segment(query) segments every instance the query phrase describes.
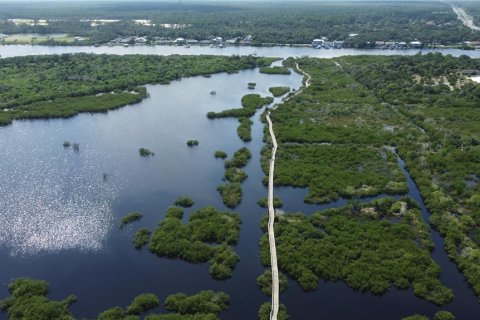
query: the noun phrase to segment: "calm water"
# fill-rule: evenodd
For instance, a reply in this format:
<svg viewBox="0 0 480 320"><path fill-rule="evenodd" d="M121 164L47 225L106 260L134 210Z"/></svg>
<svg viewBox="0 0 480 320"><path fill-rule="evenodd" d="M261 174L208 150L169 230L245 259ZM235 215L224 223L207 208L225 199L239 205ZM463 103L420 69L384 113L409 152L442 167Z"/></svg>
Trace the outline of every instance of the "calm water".
<svg viewBox="0 0 480 320"><path fill-rule="evenodd" d="M259 163L259 154L262 146L263 126L258 118L260 111L253 117L252 142L245 144L251 149L253 157L246 169L249 177L243 185L244 197L241 205L236 209L242 216L241 237L236 249L241 259L231 279L221 282L210 279L207 264L194 265L180 261L158 258L146 250L136 251L131 242L134 231L142 226L153 229L164 216L165 211L179 195L190 195L198 203L186 212L187 216L196 209L209 204L226 210L216 190L223 178L223 161L213 158L214 150L224 150L230 155L243 144L236 134L237 119L207 120L206 112L240 106L240 98L249 91L246 83L254 81L257 85L256 92L266 96L270 86L283 85L298 88L302 78L293 72L291 76L262 75L256 70L247 70L234 75L220 74L207 78L189 78L166 85L147 86L151 97L138 104L103 114L83 114L71 119L57 120L15 121L12 126L0 127L0 204L0 258L2 262L0 281L4 288L10 279L21 276L35 277L49 281L53 298L60 299L73 292L80 298L71 308L77 317L93 318L101 311L115 305L126 306L133 297L142 292L155 292L163 301L167 295L177 292L193 293L206 289L223 290L231 295L231 308L221 315L221 319L255 319L260 303L270 300L257 289L255 278L265 270L260 264L258 242L262 234L259 224L264 211L255 202L267 193L261 181L263 175ZM316 292L306 294L291 280L289 288L281 297L293 319L396 319L416 313L431 315L438 310L451 310L461 319L476 319L480 311L480 304L442 249L443 243L438 233L433 232L432 237L437 247L432 257L442 266L442 281L454 290L456 298L450 305L440 308L414 296L411 290L402 291L393 289L382 297L351 291L344 283L321 282ZM317 50L306 48L229 48L224 49L164 47L64 47L0 46L1 57L18 55L74 52L166 54L246 54L255 52L259 55L278 56L367 54L413 54L418 51ZM305 189L277 188L275 193L283 199L285 210L311 213L322 208L345 205L345 200L322 206L311 206L303 203ZM123 230L118 229L119 219L128 211L139 210L145 214L141 221ZM410 195L420 202L424 219L429 216L417 188L406 171ZM155 152L154 158L144 159L137 154L139 147L147 147ZM65 140L80 143L80 152L62 148ZM201 145L189 149L184 143L189 139L198 139ZM476 55L480 52L452 50L445 53ZM1 289L0 297L6 296L6 289ZM217 96L209 95L210 90L216 90Z"/></svg>
<svg viewBox="0 0 480 320"><path fill-rule="evenodd" d="M467 55L474 57L480 57L480 51L468 51L456 49L427 49L391 50L371 49L367 50L351 49L315 49L308 47L237 47L215 48L195 46L188 48L180 46L137 46L125 47L117 46L113 47L105 46L96 47L92 46L43 46L21 45L0 45L0 56L5 57L33 55L73 53L84 52L102 54L144 54L167 55L175 54L190 55L198 55L202 54L215 55L246 55L255 54L259 56L278 57L282 58L307 56L315 57L328 58L350 55L413 55L419 52L425 53L432 52L441 52L444 54L450 54L454 56Z"/></svg>

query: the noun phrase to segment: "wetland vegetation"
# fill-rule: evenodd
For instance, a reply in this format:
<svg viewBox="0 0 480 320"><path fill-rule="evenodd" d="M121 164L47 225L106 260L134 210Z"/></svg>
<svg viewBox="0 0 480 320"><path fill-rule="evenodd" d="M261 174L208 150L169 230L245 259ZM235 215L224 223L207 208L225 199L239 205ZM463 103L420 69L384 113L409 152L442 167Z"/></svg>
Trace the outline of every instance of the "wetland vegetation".
<svg viewBox="0 0 480 320"><path fill-rule="evenodd" d="M153 156L156 154L149 149L147 148L143 148L143 147L139 149L139 155L142 157L146 157Z"/></svg>
<svg viewBox="0 0 480 320"><path fill-rule="evenodd" d="M180 259L193 263L198 263L209 262L210 266L209 273L216 279L222 280L231 277L234 268L239 258L232 247L238 240L241 220L238 214L218 211L212 207L206 207L196 211L190 215L188 223L182 223L183 214L183 210L173 208L168 210L165 218L153 233L149 245L149 250L153 253L161 257Z"/></svg>
<svg viewBox="0 0 480 320"><path fill-rule="evenodd" d="M251 157L251 151L246 147L242 147L234 153L232 159L226 160L224 165L225 169L225 178L228 182L218 186L217 190L222 197L224 205L230 208L234 208L239 205L242 200L243 194L241 183L249 176L242 170L248 163Z"/></svg>
<svg viewBox="0 0 480 320"><path fill-rule="evenodd" d="M180 196L182 197L178 197L175 201L174 204L177 206L185 208L189 208L193 206L195 203L195 202L192 198L185 196Z"/></svg>
<svg viewBox="0 0 480 320"><path fill-rule="evenodd" d="M214 152L214 157L217 158L224 159L228 157L227 153L223 152L225 151L218 150Z"/></svg>
<svg viewBox="0 0 480 320"><path fill-rule="evenodd" d="M288 87L270 87L269 90L272 94L275 97L279 97L284 95L289 92L290 92L290 88Z"/></svg>
<svg viewBox="0 0 480 320"><path fill-rule="evenodd" d="M133 211L128 213L121 219L121 223L120 228L123 228L128 225L136 221L138 221L144 216L138 211Z"/></svg>
<svg viewBox="0 0 480 320"><path fill-rule="evenodd" d="M310 217L299 214L288 214L277 217L275 227L279 268L296 280L304 290L315 290L320 279L335 281L342 280L354 289L383 295L391 286L405 289L411 286L415 295L434 303L442 305L450 302L453 298L452 290L442 285L440 281L440 268L429 255L433 247L428 227L423 221L416 203L407 198L396 201L387 197L364 205L355 203L340 209L331 209L316 213ZM270 265L270 257L267 235L261 239L261 259L263 264ZM265 217L261 225L265 232L267 221Z"/></svg>
<svg viewBox="0 0 480 320"><path fill-rule="evenodd" d="M223 72L237 72L242 69L269 65L273 59L244 56L223 57L219 56L176 56L120 55L98 55L79 53L48 56L31 56L0 59L0 69L2 73L2 82L0 88L0 108L5 109L0 114L0 125L6 125L15 119L24 119L70 117L82 112L102 112L138 102L147 97L148 93L143 85L160 83L165 84L181 78Z"/></svg>
<svg viewBox="0 0 480 320"><path fill-rule="evenodd" d="M289 75L291 74L291 71L287 68L280 66L275 66L271 67L263 67L259 69L260 73L269 74Z"/></svg>

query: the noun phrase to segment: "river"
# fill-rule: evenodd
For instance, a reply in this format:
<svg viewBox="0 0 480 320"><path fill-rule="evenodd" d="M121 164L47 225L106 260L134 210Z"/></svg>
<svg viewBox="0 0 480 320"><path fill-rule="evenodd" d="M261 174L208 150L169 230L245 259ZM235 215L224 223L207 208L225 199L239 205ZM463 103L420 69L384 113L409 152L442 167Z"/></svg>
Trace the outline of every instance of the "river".
<svg viewBox="0 0 480 320"><path fill-rule="evenodd" d="M144 292L155 292L162 302L170 293L183 292L190 294L206 289L223 290L231 296L230 309L219 316L226 320L255 319L260 304L270 300L256 287L256 277L264 271L259 261L260 220L265 211L255 203L268 192L261 182L263 175L260 166L260 150L263 146L263 125L259 119L260 110L253 118L252 141L246 144L252 152L252 158L245 170L249 177L243 185L244 193L242 204L236 208L242 219L240 240L235 248L241 259L229 281L215 281L208 275L208 264L194 264L156 257L145 249L138 251L133 248L132 239L135 230L142 227L153 229L163 219L166 209L181 195L191 196L196 202L194 208L185 210L187 216L196 209L210 204L226 211L216 188L222 181L224 162L213 157L214 150L224 150L230 155L244 144L236 135L237 119L207 119L205 113L238 106L243 95L252 91L247 89L247 82L257 82L255 92L267 96L269 87L278 85L299 88L302 79L296 72L289 76L260 74L257 69L242 71L236 74L216 74L209 78L195 77L173 82L169 85L147 85L150 97L138 104L101 114L82 114L70 119L14 121L12 125L0 128L0 204L0 246L2 297L7 295L5 286L13 277L26 276L47 280L51 283L51 298L60 299L72 293L80 298L72 307L73 314L80 318L93 318L101 311L116 305L125 306L137 295ZM294 281L280 298L294 319L396 319L416 313L431 315L439 310L451 310L460 319L470 319L480 312L480 304L454 265L446 257L440 236L434 231L432 236L437 248L432 256L442 268L442 282L454 289L455 301L441 308L414 296L411 289L405 291L394 289L382 296L360 293L349 288L342 282L321 282L317 291L305 294ZM304 55L330 57L348 54L415 54L419 50L322 50L284 47L270 48L233 47L222 49L198 47L80 47L0 46L1 57L35 54L56 54L74 52L86 52L124 54L249 54L283 57ZM347 200L323 206L312 206L303 203L304 189L276 188L275 193L280 196L287 210L309 213L322 208L343 205ZM145 215L141 221L122 230L118 229L120 217L131 210L139 210ZM429 217L419 193L400 159L409 185L409 195L419 202L425 219ZM445 54L480 56L478 51L444 50ZM145 159L138 155L139 147L146 147L155 152L155 156ZM64 140L79 143L79 153L62 147ZM195 138L201 142L198 147L188 148L184 142ZM217 95L209 94L214 89Z"/></svg>

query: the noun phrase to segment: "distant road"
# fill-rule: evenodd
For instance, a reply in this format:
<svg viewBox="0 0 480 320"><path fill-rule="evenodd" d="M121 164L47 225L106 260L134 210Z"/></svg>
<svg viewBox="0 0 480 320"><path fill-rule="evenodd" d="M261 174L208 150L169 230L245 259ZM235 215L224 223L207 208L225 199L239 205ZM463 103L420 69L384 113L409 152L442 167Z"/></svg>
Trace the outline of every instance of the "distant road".
<svg viewBox="0 0 480 320"><path fill-rule="evenodd" d="M268 227L269 243L271 259L272 283L272 306L270 314L270 320L277 320L279 307L279 275L277 259L276 247L274 230L275 210L273 203L274 170L275 166L276 152L278 147L272 124L270 117L270 111L268 111L266 117L269 126L269 130L273 146L272 149L272 153L270 161L268 191L268 202L269 216ZM305 86L298 90L295 94L284 100L284 102L301 93L305 87L309 87L311 82L311 76L300 69L297 62L296 67L306 78ZM279 106L277 105L272 108L274 110Z"/></svg>
<svg viewBox="0 0 480 320"><path fill-rule="evenodd" d="M451 5L452 9L456 14L458 18L463 24L471 29L471 30L478 31L480 30L480 27L476 26L474 23L473 17L468 14L463 8L458 7L454 5Z"/></svg>

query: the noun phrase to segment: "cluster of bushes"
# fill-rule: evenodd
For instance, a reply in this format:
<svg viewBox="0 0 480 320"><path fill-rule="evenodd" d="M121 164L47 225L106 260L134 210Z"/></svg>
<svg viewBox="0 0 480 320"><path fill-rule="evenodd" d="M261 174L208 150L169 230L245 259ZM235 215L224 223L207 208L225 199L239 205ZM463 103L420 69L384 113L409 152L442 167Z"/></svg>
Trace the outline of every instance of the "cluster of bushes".
<svg viewBox="0 0 480 320"><path fill-rule="evenodd" d="M253 121L246 117L241 117L243 118L239 118L239 125L237 129L237 133L239 137L242 141L247 142L251 141L252 138L251 133L251 126L253 125Z"/></svg>
<svg viewBox="0 0 480 320"><path fill-rule="evenodd" d="M282 66L274 66L272 67L263 67L259 69L260 73L269 74L291 75L291 71L287 68Z"/></svg>
<svg viewBox="0 0 480 320"><path fill-rule="evenodd" d="M279 97L284 95L290 91L290 88L288 87L273 87L269 88L269 90L272 94L275 97Z"/></svg>
<svg viewBox="0 0 480 320"><path fill-rule="evenodd" d="M225 161L225 178L228 182L217 187L217 189L222 197L224 205L230 208L235 208L241 202L243 194L241 184L247 177L247 174L242 170L248 163L251 157L251 153L248 148L242 147L234 153L232 159Z"/></svg>
<svg viewBox="0 0 480 320"><path fill-rule="evenodd" d="M146 228L142 228L142 229L137 230L134 236L133 242L136 249L140 249L142 248L149 243L150 239L151 231Z"/></svg>
<svg viewBox="0 0 480 320"><path fill-rule="evenodd" d="M407 197L399 200L383 198L368 204L362 205L355 203L340 209L332 209L317 213L309 217L299 214L290 214L277 217L275 227L278 262L279 268L296 280L304 290L315 290L320 278L333 281L342 280L354 289L379 294L386 292L392 285L402 289L413 287L414 294L431 302L441 305L448 303L453 299L453 291L440 283L440 268L433 260L430 254L434 246L429 236L429 228L423 221L416 203ZM261 240L261 260L264 265L270 265L268 237L266 234ZM266 231L268 218L262 220L262 228Z"/></svg>
<svg viewBox="0 0 480 320"><path fill-rule="evenodd" d="M455 320L455 317L451 312L447 311L439 311L434 315L433 320ZM417 314L415 315L402 318L402 320L429 320L429 318L425 316L422 316Z"/></svg>
<svg viewBox="0 0 480 320"><path fill-rule="evenodd" d="M184 196L180 196L182 197L178 197L175 201L175 205L181 207L188 208L192 207L195 203L195 202L192 198Z"/></svg>
<svg viewBox="0 0 480 320"><path fill-rule="evenodd" d="M76 152L78 152L80 150L80 146L79 143L72 143L68 141L66 141L63 143L63 147L65 148L69 148L72 147L72 149Z"/></svg>
<svg viewBox="0 0 480 320"><path fill-rule="evenodd" d="M255 89L256 85L256 83L250 82L248 84L248 89L252 89L251 90Z"/></svg>
<svg viewBox="0 0 480 320"><path fill-rule="evenodd" d="M0 67L3 78L0 93L0 108L8 110L0 114L0 124L8 124L14 119L70 117L82 112L102 112L138 102L147 97L146 88L138 86L153 83L169 83L170 81L190 76L204 75L221 72L234 72L243 69L269 65L274 59L252 57L190 56L106 55L98 55L81 53L47 56L35 56L17 57L2 59Z"/></svg>
<svg viewBox="0 0 480 320"><path fill-rule="evenodd" d="M189 216L189 222L185 224L182 222L183 214L183 209L176 207L168 210L165 218L154 232L149 245L149 250L161 257L176 258L195 263L209 262L210 266L209 272L216 279L225 279L231 276L234 268L239 258L231 246L238 241L240 226L240 218L238 214L234 213L221 212L212 207L206 207L198 210Z"/></svg>
<svg viewBox="0 0 480 320"><path fill-rule="evenodd" d="M214 152L214 157L217 158L223 159L227 158L228 154L223 151L218 150Z"/></svg>
<svg viewBox="0 0 480 320"><path fill-rule="evenodd" d="M186 142L187 146L191 147L200 145L199 144L199 141L197 140L189 140Z"/></svg>
<svg viewBox="0 0 480 320"><path fill-rule="evenodd" d="M257 278L257 284L260 288L264 294L271 296L272 292L272 274L270 269L267 269L263 274L258 277ZM287 289L288 285L288 279L283 273L279 272L279 293L283 292Z"/></svg>
<svg viewBox="0 0 480 320"><path fill-rule="evenodd" d="M270 104L274 101L272 97L262 97L258 94L248 94L243 96L241 102L243 108L229 109L219 112L208 112L207 117L211 119L218 118L235 117L239 118L244 117L248 118L254 115L257 109Z"/></svg>
<svg viewBox="0 0 480 320"><path fill-rule="evenodd" d="M140 212L136 211L133 211L128 213L121 219L121 223L120 228L123 228L128 225L132 223L132 222L139 221L142 217L143 216Z"/></svg>
<svg viewBox="0 0 480 320"><path fill-rule="evenodd" d="M13 320L35 319L42 320L59 319L72 320L74 319L68 307L78 299L72 295L61 301L56 301L46 298L49 291L49 284L45 281L38 280L27 278L18 278L11 281L8 287L10 296L0 301L0 311L8 311L8 319Z"/></svg>
<svg viewBox="0 0 480 320"><path fill-rule="evenodd" d="M223 292L216 292L210 291L202 291L196 294L189 296L183 293L179 293L168 296L165 301L165 308L172 313L164 314L151 314L146 316L145 319L150 320L218 320L217 314L228 309L230 296ZM103 312L98 316L97 320L129 320L140 319L139 315L151 310L159 306L159 300L157 296L150 293L138 295L125 310L119 306L111 308Z"/></svg>
<svg viewBox="0 0 480 320"><path fill-rule="evenodd" d="M143 148L143 147L139 149L139 153L141 157L146 157L153 156L156 154L149 149L147 148Z"/></svg>
<svg viewBox="0 0 480 320"><path fill-rule="evenodd" d="M266 197L262 197L257 202L260 207L264 208L268 208L268 198ZM284 205L279 197L274 197L273 202L274 209L275 208L280 208Z"/></svg>
<svg viewBox="0 0 480 320"><path fill-rule="evenodd" d="M258 317L259 320L268 320L272 318L270 318L271 308L271 304L270 302L266 302L261 305L259 310ZM280 303L277 319L280 320L286 320L290 319L290 317L287 312L285 305L281 304Z"/></svg>
<svg viewBox="0 0 480 320"><path fill-rule="evenodd" d="M390 150L346 145L282 145L277 152L277 159L274 179L276 185L285 185L297 187L308 187L308 193L304 201L311 203L327 203L342 197L349 198L370 196L382 193L395 194L403 194L408 191L405 178L397 163L396 157ZM269 153L264 151L262 165L264 172L268 174L268 161Z"/></svg>

